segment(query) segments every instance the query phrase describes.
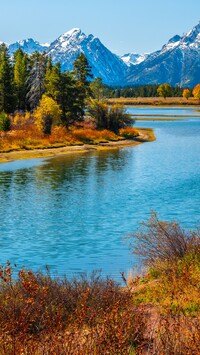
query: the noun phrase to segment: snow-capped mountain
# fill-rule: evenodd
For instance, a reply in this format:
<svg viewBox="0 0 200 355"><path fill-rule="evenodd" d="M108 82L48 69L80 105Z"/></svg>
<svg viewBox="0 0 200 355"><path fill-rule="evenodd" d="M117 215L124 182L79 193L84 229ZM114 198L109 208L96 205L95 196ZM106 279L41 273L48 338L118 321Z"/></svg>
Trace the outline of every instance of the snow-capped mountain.
<svg viewBox="0 0 200 355"><path fill-rule="evenodd" d="M120 57L114 54L105 47L98 38L92 35L86 35L80 29L75 28L65 33L49 45L50 44L42 44L32 39L23 40L10 45L9 50L11 55L19 48L30 54L36 51L42 52L44 51L51 56L54 63L60 62L62 70L72 71L73 63L79 53L83 52L86 56L91 67L94 77L101 77L104 83L111 85L129 85L158 84L166 82L172 85L189 86L191 87L200 82L200 22L192 30L182 36L177 35L173 37L159 50L150 54L143 54L129 53Z"/></svg>
<svg viewBox="0 0 200 355"><path fill-rule="evenodd" d="M51 57L54 62L61 62L61 69L70 71L73 67L73 63L79 53L83 52L87 58L89 63L91 66L94 77L101 77L104 83L110 84L114 84L119 83L124 80L125 75L127 67L121 59L116 55L112 53L101 43L99 39L91 34L86 36L79 28L75 28L60 36L60 37L51 44L47 52Z"/></svg>
<svg viewBox="0 0 200 355"><path fill-rule="evenodd" d="M128 75L126 78L127 83L136 84L158 84L166 82L172 85L188 86L192 87L200 82L200 23L198 23L192 30L182 36L183 37L177 35L173 37L158 51L151 54L140 64L134 67L132 66Z"/></svg>
<svg viewBox="0 0 200 355"><path fill-rule="evenodd" d="M120 57L124 62L126 65L130 66L131 64L133 65L137 65L144 61L148 56L148 54L147 53L143 54L131 53L127 53L129 54L124 54L124 55Z"/></svg>
<svg viewBox="0 0 200 355"><path fill-rule="evenodd" d="M45 43L47 44L40 44L39 42L35 41L31 38L27 38L29 39L22 40L9 45L9 51L12 56L16 50L20 48L25 52L29 54L33 54L32 53L37 51L40 52L47 51L50 45L51 44Z"/></svg>
<svg viewBox="0 0 200 355"><path fill-rule="evenodd" d="M127 66L118 56L114 54L105 47L98 38L93 36L92 34L86 36L79 28L75 28L65 33L49 45L43 45L33 39L29 39L17 42L9 46L9 51L11 55L19 48L20 48L27 53L30 54L36 51L41 52L46 51L47 54L51 56L53 63L60 62L62 70L72 71L74 61L79 53L83 52L87 58L89 63L91 66L94 77L101 77L104 83L111 85L120 84L124 81L125 73L126 75Z"/></svg>

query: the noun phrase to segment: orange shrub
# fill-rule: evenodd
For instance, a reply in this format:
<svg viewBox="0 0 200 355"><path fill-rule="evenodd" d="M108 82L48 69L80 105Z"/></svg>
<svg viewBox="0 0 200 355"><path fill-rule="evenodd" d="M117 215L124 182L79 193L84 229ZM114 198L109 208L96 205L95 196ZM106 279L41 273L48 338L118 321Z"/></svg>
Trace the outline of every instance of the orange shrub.
<svg viewBox="0 0 200 355"><path fill-rule="evenodd" d="M37 354L48 354L52 355L67 354L98 354L129 354L138 341L142 339L145 326L143 316L132 304L132 293L128 290L123 290L112 280L102 280L99 275L95 274L89 279L83 277L69 281L65 278L61 280L23 269L19 271L17 278L13 279L13 271L9 263L4 267L0 267L0 355Z"/></svg>
<svg viewBox="0 0 200 355"><path fill-rule="evenodd" d="M132 127L128 126L129 127L122 128L119 130L119 134L123 137L127 139L131 139L136 137L139 136L139 131L136 129Z"/></svg>
<svg viewBox="0 0 200 355"><path fill-rule="evenodd" d="M20 113L22 112L17 112L12 118L11 120L12 126L14 129L18 129L27 127L28 125L32 125L33 123L33 117L30 112Z"/></svg>
<svg viewBox="0 0 200 355"><path fill-rule="evenodd" d="M113 140L117 140L118 138L113 132L106 130L97 130L91 129L87 128L89 129L76 129L72 131L73 136L78 140L84 143L97 143L103 141Z"/></svg>

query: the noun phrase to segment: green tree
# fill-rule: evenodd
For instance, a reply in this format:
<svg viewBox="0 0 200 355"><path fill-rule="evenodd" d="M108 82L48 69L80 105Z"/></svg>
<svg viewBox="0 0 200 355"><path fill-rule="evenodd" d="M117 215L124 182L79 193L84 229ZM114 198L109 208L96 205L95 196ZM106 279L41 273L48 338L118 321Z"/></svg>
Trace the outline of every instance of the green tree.
<svg viewBox="0 0 200 355"><path fill-rule="evenodd" d="M131 118L125 111L124 107L121 105L114 105L110 107L108 104L101 100L99 101L100 100L91 99L87 109L90 116L94 119L96 126L97 129L107 129L112 131L116 133L118 133L119 129L124 127L129 124L134 122Z"/></svg>
<svg viewBox="0 0 200 355"><path fill-rule="evenodd" d="M55 65L53 65L51 59L49 59L47 65L47 67L45 77L45 85L46 95L47 95L52 98L56 101L58 101L61 93L61 74L60 63L58 63Z"/></svg>
<svg viewBox="0 0 200 355"><path fill-rule="evenodd" d="M8 54L8 50L5 44L1 44L0 47L0 111L5 111L3 112L9 113L13 112L15 108L14 90L13 83L13 69L11 63L10 58Z"/></svg>
<svg viewBox="0 0 200 355"><path fill-rule="evenodd" d="M79 119L82 115L82 107L80 104L79 92L79 88L77 88L77 83L75 79L71 73L67 72L62 73L59 62L55 66L49 61L47 65L45 80L46 95L50 97L56 101L59 105L62 112L61 118L62 122L65 126L72 124Z"/></svg>
<svg viewBox="0 0 200 355"><path fill-rule="evenodd" d="M73 74L76 82L77 94L77 101L79 108L79 116L79 120L82 120L84 115L85 106L86 98L91 95L90 85L90 81L89 81L93 76L91 71L91 67L89 64L87 59L83 53L80 53L77 58L74 62L73 69Z"/></svg>
<svg viewBox="0 0 200 355"><path fill-rule="evenodd" d="M1 131L5 131L5 132L10 130L10 120L8 116L7 116L4 112L0 114L0 129Z"/></svg>
<svg viewBox="0 0 200 355"><path fill-rule="evenodd" d="M168 97L172 95L172 87L167 83L166 83L159 85L159 86L157 90L157 92L160 97L164 97L166 100L166 97Z"/></svg>
<svg viewBox="0 0 200 355"><path fill-rule="evenodd" d="M28 68L28 59L27 54L26 54L20 49L19 49L15 52L14 57L14 82L15 86L16 102L16 108L19 110L25 110L26 108L26 102L27 88Z"/></svg>

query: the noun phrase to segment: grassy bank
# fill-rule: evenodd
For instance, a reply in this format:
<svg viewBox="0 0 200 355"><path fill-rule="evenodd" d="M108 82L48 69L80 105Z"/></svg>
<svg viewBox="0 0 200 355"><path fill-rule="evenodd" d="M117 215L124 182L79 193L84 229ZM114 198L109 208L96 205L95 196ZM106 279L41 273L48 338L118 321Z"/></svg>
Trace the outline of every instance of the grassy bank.
<svg viewBox="0 0 200 355"><path fill-rule="evenodd" d="M200 105L200 101L198 99L190 98L188 100L182 97L168 97L165 99L161 97L150 97L144 98L146 97L129 98L126 98L120 97L122 98L114 98L108 99L108 103L113 104L134 105L143 105L164 106L168 106L175 105L180 106L185 105L190 106L198 106Z"/></svg>
<svg viewBox="0 0 200 355"><path fill-rule="evenodd" d="M92 129L75 129L70 131L60 127L56 127L50 136L47 136L40 133L35 128L31 127L29 129L13 131L3 134L0 140L0 162L4 162L13 160L35 158L56 156L56 155L87 152L92 150L96 151L101 150L116 149L129 146L134 146L143 142L149 142L155 140L155 137L152 129L139 129L131 127L121 131L121 135L114 134L113 132L106 130L99 131Z"/></svg>
<svg viewBox="0 0 200 355"><path fill-rule="evenodd" d="M159 221L153 214L150 219L142 225L142 229L133 235L133 251L143 257L146 266L146 270L143 275L131 277L122 276L127 286L123 288L111 279L103 280L98 273L94 273L90 278L82 277L71 280L66 279L52 278L49 273L43 274L24 269L17 272L8 263L0 268L0 354L5 355L16 355L20 354L39 355L58 355L62 354L77 355L102 355L106 354L113 355L137 354L170 355L184 354L193 355L199 354L200 346L200 236L198 231L189 232L184 230L175 222L170 223Z"/></svg>

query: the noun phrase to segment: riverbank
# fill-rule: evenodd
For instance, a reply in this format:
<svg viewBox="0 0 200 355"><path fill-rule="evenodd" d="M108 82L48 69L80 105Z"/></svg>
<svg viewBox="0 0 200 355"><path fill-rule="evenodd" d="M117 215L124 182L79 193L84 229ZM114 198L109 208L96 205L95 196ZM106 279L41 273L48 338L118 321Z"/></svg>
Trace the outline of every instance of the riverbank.
<svg viewBox="0 0 200 355"><path fill-rule="evenodd" d="M116 104L121 104L129 106L139 105L162 106L182 106L184 105L188 107L189 106L200 106L200 102L198 99L190 98L188 100L182 97L167 97L166 99L161 97L147 97L127 98L121 97L119 98L111 98L107 100L109 104L113 105Z"/></svg>
<svg viewBox="0 0 200 355"><path fill-rule="evenodd" d="M116 141L111 141L94 144L71 145L67 145L59 147L51 147L39 149L23 150L15 150L7 152L0 152L0 163L18 160L37 158L42 158L53 157L59 155L64 155L82 153L86 153L90 151L98 151L116 149L122 148L130 146L135 146L142 143L154 141L156 139L154 135L153 130L149 128L139 128L139 136L132 139L123 139Z"/></svg>

